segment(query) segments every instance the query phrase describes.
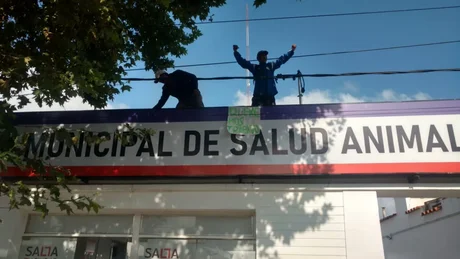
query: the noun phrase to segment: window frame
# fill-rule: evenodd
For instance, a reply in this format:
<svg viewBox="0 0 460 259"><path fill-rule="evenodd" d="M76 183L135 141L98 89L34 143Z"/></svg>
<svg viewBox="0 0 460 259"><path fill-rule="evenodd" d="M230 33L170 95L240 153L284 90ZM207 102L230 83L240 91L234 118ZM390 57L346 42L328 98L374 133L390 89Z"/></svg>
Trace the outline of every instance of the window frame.
<svg viewBox="0 0 460 259"><path fill-rule="evenodd" d="M110 234L76 233L72 233L74 234L68 233L26 233L29 222L30 216L39 216L42 214L36 213L28 213L26 222L24 228L24 232L21 237L76 237L74 238L81 237L108 237L106 238L115 237L124 237L122 238L130 237L132 238L134 234L134 218L136 214L131 213L121 214L96 214L92 215L82 214L75 214L72 216L79 216L83 217L88 216L132 216L132 221L131 226L132 230L130 234L121 234L123 233L115 234ZM46 216L67 216L67 214L54 213L50 213Z"/></svg>
<svg viewBox="0 0 460 259"><path fill-rule="evenodd" d="M179 213L169 214L163 213L159 214L153 213L144 213L140 214L141 219L139 227L139 238L164 239L201 239L210 240L208 239L217 240L256 240L256 235L255 222L256 218L255 213L233 213L229 214L215 213L201 213L197 214L193 212L177 212ZM145 234L141 234L140 228L142 227L142 220L144 216L161 216L168 217L181 216L188 217L186 216L197 217L201 216L204 217L246 217L250 218L251 234L247 235L241 235L237 237L232 236L212 235L165 235Z"/></svg>
<svg viewBox="0 0 460 259"><path fill-rule="evenodd" d="M257 258L256 247L257 242L256 227L256 217L255 210L233 211L187 211L169 210L167 211L163 211L120 213L109 213L90 215L93 216L132 216L132 229L131 234L99 234L77 233L72 234L68 233L26 233L27 226L30 216L39 215L39 213L33 212L27 213L27 217L21 238L21 245L23 239L28 237L37 238L42 237L71 238L86 237L93 238L97 237L104 238L131 238L131 250L128 254L128 259L139 259L139 247L141 239L178 239L193 240L197 245L200 240L234 240L239 241L250 240L254 241L254 246L255 258ZM232 216L241 217L245 216L250 217L252 235L234 236L202 236L198 235L170 236L166 236L146 234L140 234L140 229L142 225L142 216L211 216L215 217L224 216ZM48 216L65 216L68 214L60 213L49 213ZM87 216L87 214L75 213L74 216Z"/></svg>

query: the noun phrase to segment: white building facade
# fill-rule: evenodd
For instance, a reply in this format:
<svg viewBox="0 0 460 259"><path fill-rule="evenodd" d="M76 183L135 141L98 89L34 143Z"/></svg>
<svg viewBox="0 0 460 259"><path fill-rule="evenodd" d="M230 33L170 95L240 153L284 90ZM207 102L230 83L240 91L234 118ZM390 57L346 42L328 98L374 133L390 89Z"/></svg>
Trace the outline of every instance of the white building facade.
<svg viewBox="0 0 460 259"><path fill-rule="evenodd" d="M284 259L299 258L346 259L383 258L383 249L377 210L377 197L375 192L344 191L330 192L306 191L301 185L297 188L292 185L202 185L169 186L120 185L116 186L101 186L96 200L105 208L97 214L64 215L55 210L43 220L40 215L24 210L9 211L4 202L0 213L0 259L95 258L144 258L242 258L246 259L261 258L280 258ZM87 195L94 193L95 188L87 188L76 192Z"/></svg>
<svg viewBox="0 0 460 259"><path fill-rule="evenodd" d="M446 259L454 259L460 257L460 248L459 244L460 236L460 198L428 198L424 199L404 198L380 198L379 201L382 235L385 255L385 259L429 259L433 258Z"/></svg>
<svg viewBox="0 0 460 259"><path fill-rule="evenodd" d="M453 172L460 173L460 100L420 102L302 105L256 108L217 108L178 111L126 110L33 113L17 113L16 122L21 132L34 132L27 138L25 157L49 157L52 164L68 168L82 183L73 187L74 193L80 195L96 195L96 201L105 208L96 215L81 214L66 216L50 203L51 214L45 220L28 210L9 211L6 200L0 201L0 259L135 259L160 258L215 259L219 258L242 259L384 259L376 186L354 184L367 177L372 184L379 179L417 174L451 177ZM43 127L65 127L70 130L85 129L74 133L77 141L64 141L55 134L43 135ZM16 179L31 180L30 173L11 166L2 176L12 181ZM140 137L133 135L129 128L154 129L157 134ZM90 134L105 137L107 141L99 143L83 142ZM119 135L130 138L124 145ZM397 189L385 188L391 193ZM409 188L407 184L400 189Z"/></svg>

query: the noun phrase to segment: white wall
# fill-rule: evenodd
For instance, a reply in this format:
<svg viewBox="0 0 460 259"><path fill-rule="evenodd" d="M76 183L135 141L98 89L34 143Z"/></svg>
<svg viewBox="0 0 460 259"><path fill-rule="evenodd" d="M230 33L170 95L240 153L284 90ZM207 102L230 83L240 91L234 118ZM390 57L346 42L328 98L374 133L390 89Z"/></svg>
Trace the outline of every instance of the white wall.
<svg viewBox="0 0 460 259"><path fill-rule="evenodd" d="M377 198L375 192L315 192L307 191L303 188L296 188L280 185L266 187L262 185L256 186L229 185L147 186L135 186L115 186L102 188L97 199L106 208L99 213L146 213L194 210L212 213L216 211L234 213L231 211L255 211L256 216L257 250L257 258L302 259L320 258L325 259L362 259L366 258L383 259L383 247L377 209ZM137 248L133 247L131 251L133 258L137 258ZM95 192L89 190L88 195ZM3 230L0 235L5 236Z"/></svg>
<svg viewBox="0 0 460 259"><path fill-rule="evenodd" d="M442 201L442 210L423 216L421 217L422 209L413 212L409 214L400 213L395 217L382 222L381 224L385 255L385 259L430 259L434 258L445 259L458 258L460 254L460 248L459 244L460 236L460 198L449 198Z"/></svg>
<svg viewBox="0 0 460 259"><path fill-rule="evenodd" d="M377 197L375 192L344 192L345 225L346 227L347 257L348 259L352 258L357 259L382 258L383 250L381 238L377 237L380 227L377 210L378 206Z"/></svg>
<svg viewBox="0 0 460 259"><path fill-rule="evenodd" d="M385 208L386 216L389 216L395 213L396 213L395 200L395 198L378 198L378 206L379 218L381 219L385 217L383 214L383 209L381 208Z"/></svg>
<svg viewBox="0 0 460 259"><path fill-rule="evenodd" d="M20 245L22 234L24 231L25 224L27 219L27 215L24 211L14 210L10 211L8 205L8 200L0 198L0 259L16 259L19 254Z"/></svg>

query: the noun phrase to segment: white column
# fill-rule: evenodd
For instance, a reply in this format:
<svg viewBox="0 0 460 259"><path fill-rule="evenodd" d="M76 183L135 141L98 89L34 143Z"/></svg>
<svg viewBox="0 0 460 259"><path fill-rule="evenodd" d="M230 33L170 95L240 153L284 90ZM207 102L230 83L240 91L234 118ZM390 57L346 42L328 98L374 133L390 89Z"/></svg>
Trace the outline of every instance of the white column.
<svg viewBox="0 0 460 259"><path fill-rule="evenodd" d="M372 191L348 191L344 193L344 204L345 226L346 245L347 259L384 259L384 254L382 238L379 218L378 203L376 192Z"/></svg>
<svg viewBox="0 0 460 259"><path fill-rule="evenodd" d="M141 216L140 214L136 214L133 218L133 224L132 243L131 248L129 256L129 259L138 259L139 257L139 237L141 221Z"/></svg>
<svg viewBox="0 0 460 259"><path fill-rule="evenodd" d="M395 198L395 203L396 213L401 214L401 215L405 213L406 210L408 210L407 202L407 198Z"/></svg>
<svg viewBox="0 0 460 259"><path fill-rule="evenodd" d="M0 208L0 259L18 259L23 234L27 223L27 213L18 209L9 211L9 208Z"/></svg>

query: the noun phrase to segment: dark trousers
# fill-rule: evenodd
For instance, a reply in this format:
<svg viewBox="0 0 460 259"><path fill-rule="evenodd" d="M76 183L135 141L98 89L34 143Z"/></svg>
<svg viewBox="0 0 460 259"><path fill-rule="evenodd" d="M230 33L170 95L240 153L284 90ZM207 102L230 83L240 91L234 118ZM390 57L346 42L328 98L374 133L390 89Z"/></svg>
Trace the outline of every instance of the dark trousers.
<svg viewBox="0 0 460 259"><path fill-rule="evenodd" d="M187 109L200 108L204 108L204 104L202 98L202 96L199 90L197 89L195 89L192 95L188 98L183 99L179 100L179 102L176 107L176 109Z"/></svg>
<svg viewBox="0 0 460 259"><path fill-rule="evenodd" d="M276 105L275 98L274 96L253 96L252 101L252 105L250 106L274 106Z"/></svg>

